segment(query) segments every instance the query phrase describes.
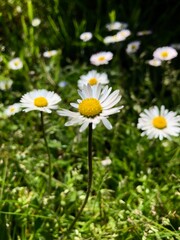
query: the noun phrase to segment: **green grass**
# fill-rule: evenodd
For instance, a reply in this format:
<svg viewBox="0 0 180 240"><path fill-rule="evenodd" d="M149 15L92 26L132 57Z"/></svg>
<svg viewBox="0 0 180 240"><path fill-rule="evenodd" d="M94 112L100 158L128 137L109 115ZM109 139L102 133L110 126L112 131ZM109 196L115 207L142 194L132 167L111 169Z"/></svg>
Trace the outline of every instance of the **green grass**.
<svg viewBox="0 0 180 240"><path fill-rule="evenodd" d="M91 195L85 208L74 228L68 235L67 240L147 240L179 240L180 221L179 210L179 168L180 146L178 137L168 141L149 140L145 137L141 137L141 133L136 127L140 111L155 105L164 105L170 110L179 112L179 57L158 68L149 66L146 61L152 58L153 51L158 47L175 43L180 35L180 27L172 23L178 16L179 3L166 1L120 1L91 1L86 3L80 0L72 1L22 1L15 0L0 2L0 55L2 59L0 63L0 79L13 79L12 88L5 91L0 90L0 127L1 131L0 150L0 240L50 240L60 239L61 235L67 230L77 213L85 197L87 186L87 131L80 133L78 126L68 127L64 126L66 119L58 115L55 111L50 114L44 114L46 136L48 141L52 163L52 179L51 194L48 194L48 157L43 137L39 112L33 111L28 113L20 112L8 118L3 112L9 105L20 101L21 96L30 90L43 88L57 93L63 98L58 107L70 109L70 102L74 102L78 98L77 87L77 82L80 76L92 69L107 73L113 90L120 89L122 97L121 103L124 107L121 112L110 117L113 128L110 132L99 124L93 132L93 183ZM132 34L127 40L119 44L104 45L102 40L108 33L105 26L111 20L127 22ZM102 50L114 52L114 59L107 65L95 67L89 64L89 59L92 54ZM128 42L141 39L141 47L134 57L128 56L125 51ZM20 57L24 64L22 69L15 71L9 69L7 64L13 57ZM85 44L79 40L79 34L85 31L91 31L94 35L92 41ZM46 60L42 55L45 50L58 49L58 55ZM141 37L136 36L137 31L148 29L153 30L153 35ZM41 24L37 27L32 27L31 22L34 17L41 18ZM101 161L109 157L113 162L108 166L103 166ZM60 81L66 81L67 85L63 88L58 86ZM161 10L161 14L157 16L156 10ZM18 12L17 6L20 6L22 11Z"/></svg>

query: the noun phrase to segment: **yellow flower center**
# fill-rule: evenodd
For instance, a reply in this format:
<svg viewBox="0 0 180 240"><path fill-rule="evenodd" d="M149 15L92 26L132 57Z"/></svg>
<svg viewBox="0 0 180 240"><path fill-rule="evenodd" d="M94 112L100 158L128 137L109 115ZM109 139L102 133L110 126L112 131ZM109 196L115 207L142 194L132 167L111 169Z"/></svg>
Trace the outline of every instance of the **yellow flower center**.
<svg viewBox="0 0 180 240"><path fill-rule="evenodd" d="M113 35L112 38L116 41L118 39L117 35Z"/></svg>
<svg viewBox="0 0 180 240"><path fill-rule="evenodd" d="M100 61L104 61L105 59L105 57L103 56L101 56L97 59Z"/></svg>
<svg viewBox="0 0 180 240"><path fill-rule="evenodd" d="M14 64L16 67L19 66L20 63L19 60L16 60L14 63Z"/></svg>
<svg viewBox="0 0 180 240"><path fill-rule="evenodd" d="M102 112L102 107L99 101L100 100L98 100L94 98L89 98L82 100L82 101L79 105L78 111L79 109L80 114L86 117L94 117L98 115Z"/></svg>
<svg viewBox="0 0 180 240"><path fill-rule="evenodd" d="M46 98L40 96L40 97L35 98L34 101L34 105L37 107L46 107L48 104L48 102Z"/></svg>
<svg viewBox="0 0 180 240"><path fill-rule="evenodd" d="M15 111L15 108L13 107L11 107L10 110L11 113Z"/></svg>
<svg viewBox="0 0 180 240"><path fill-rule="evenodd" d="M164 58L168 57L168 53L169 52L165 51L161 53L161 56Z"/></svg>
<svg viewBox="0 0 180 240"><path fill-rule="evenodd" d="M92 86L97 84L97 79L95 78L92 78L87 82Z"/></svg>
<svg viewBox="0 0 180 240"><path fill-rule="evenodd" d="M134 50L138 47L135 45L133 45L131 46L132 50Z"/></svg>
<svg viewBox="0 0 180 240"><path fill-rule="evenodd" d="M153 121L154 122L152 122L154 127L159 129L163 129L167 127L167 123L165 118L162 116L158 116L154 118Z"/></svg>

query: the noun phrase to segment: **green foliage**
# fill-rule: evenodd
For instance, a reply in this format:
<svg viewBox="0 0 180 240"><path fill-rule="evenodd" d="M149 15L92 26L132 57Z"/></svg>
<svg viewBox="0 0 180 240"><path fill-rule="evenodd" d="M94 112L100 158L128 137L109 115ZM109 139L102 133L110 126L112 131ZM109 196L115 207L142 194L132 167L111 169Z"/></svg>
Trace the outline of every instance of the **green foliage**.
<svg viewBox="0 0 180 240"><path fill-rule="evenodd" d="M93 132L93 187L91 197L73 231L69 233L68 240L98 240L102 239L123 240L147 239L152 240L179 240L179 165L180 147L178 138L168 141L149 140L145 137L140 137L140 131L136 127L139 114L144 108L148 108L154 105L164 105L168 108L178 112L179 98L179 57L156 68L148 65L146 61L152 58L152 53L157 47L174 44L180 35L180 26L173 23L178 19L180 3L176 1L142 1L138 0L84 1L76 0L72 1L56 0L32 1L9 0L0 2L0 71L0 82L12 79L13 83L12 88L5 90L0 90L0 123L1 133L0 146L1 150L0 167L0 240L54 240L59 238L72 222L85 196L87 185L87 132L79 133L79 127L64 127L66 119L58 116L56 112L45 115L45 129L52 160L52 190L50 196L47 191L48 173L48 165L46 149L44 145L39 113L34 111L28 113L20 112L8 118L4 111L8 106L19 101L23 94L34 89L46 89L58 93L62 99L59 107L70 108L70 102L74 102L78 98L77 89L77 82L80 76L93 69L88 60L93 53L104 50L113 52L114 58L108 65L100 66L97 71L107 73L113 89L120 89L122 97L123 110L116 116L111 116L110 120L114 128L110 132L100 124ZM103 43L104 37L108 35L105 25L114 21L127 22L132 33L130 37L123 42L107 45ZM127 55L125 50L128 43L135 40L141 40L141 47L135 55ZM20 57L23 63L23 68L15 71L8 68L9 61L16 57ZM91 42L83 42L79 40L80 33L90 31L94 34ZM43 52L53 49L57 50L57 54L50 58L43 58ZM152 35L138 37L137 32L143 30L152 30ZM36 17L42 21L38 27L32 26L32 21ZM103 167L102 160L111 158L112 164ZM60 85L64 80L67 84L64 88Z"/></svg>

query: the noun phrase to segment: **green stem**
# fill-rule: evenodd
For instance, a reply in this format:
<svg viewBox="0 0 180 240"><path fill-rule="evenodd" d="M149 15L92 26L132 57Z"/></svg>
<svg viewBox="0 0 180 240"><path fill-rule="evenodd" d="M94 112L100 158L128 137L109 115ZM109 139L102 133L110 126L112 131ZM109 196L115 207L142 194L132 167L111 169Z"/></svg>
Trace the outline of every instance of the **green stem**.
<svg viewBox="0 0 180 240"><path fill-rule="evenodd" d="M93 172L92 169L92 123L90 123L89 126L88 143L88 184L87 189L86 196L82 205L81 206L81 207L78 212L75 218L68 229L66 233L62 235L60 239L62 239L66 236L65 235L69 234L71 230L72 230L80 216L83 211L84 207L85 207L89 197L91 191L92 181Z"/></svg>
<svg viewBox="0 0 180 240"><path fill-rule="evenodd" d="M0 200L4 199L3 198L3 194L5 185L6 179L8 168L8 158L6 159L4 159L4 169L2 179L2 184L0 196Z"/></svg>
<svg viewBox="0 0 180 240"><path fill-rule="evenodd" d="M45 144L47 150L48 158L49 171L48 176L49 174L48 183L48 191L50 195L51 189L51 160L50 153L46 137L44 125L44 116L42 111L41 113L41 122L43 134L43 136Z"/></svg>

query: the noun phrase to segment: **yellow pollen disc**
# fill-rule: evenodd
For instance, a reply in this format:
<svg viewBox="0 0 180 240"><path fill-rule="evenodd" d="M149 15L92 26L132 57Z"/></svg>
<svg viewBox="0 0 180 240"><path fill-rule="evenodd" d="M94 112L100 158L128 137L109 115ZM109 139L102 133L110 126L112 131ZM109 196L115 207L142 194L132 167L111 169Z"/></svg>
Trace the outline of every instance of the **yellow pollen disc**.
<svg viewBox="0 0 180 240"><path fill-rule="evenodd" d="M92 86L97 84L97 79L95 78L92 78L87 82Z"/></svg>
<svg viewBox="0 0 180 240"><path fill-rule="evenodd" d="M19 61L15 61L14 64L16 66L20 65L19 64Z"/></svg>
<svg viewBox="0 0 180 240"><path fill-rule="evenodd" d="M34 105L37 107L46 107L48 104L48 102L46 98L42 97L38 97L34 99Z"/></svg>
<svg viewBox="0 0 180 240"><path fill-rule="evenodd" d="M13 108L12 106L10 109L10 112L14 112L15 110L14 106Z"/></svg>
<svg viewBox="0 0 180 240"><path fill-rule="evenodd" d="M118 39L117 36L118 35L114 35L112 36L114 40Z"/></svg>
<svg viewBox="0 0 180 240"><path fill-rule="evenodd" d="M102 112L102 108L100 103L99 100L98 100L94 98L89 98L82 100L82 101L79 105L78 111L79 109L80 114L86 117L94 117L98 115Z"/></svg>
<svg viewBox="0 0 180 240"><path fill-rule="evenodd" d="M105 57L103 56L101 56L97 59L100 61L104 61L105 59Z"/></svg>
<svg viewBox="0 0 180 240"><path fill-rule="evenodd" d="M157 116L159 117L155 117L153 120L153 122L152 122L154 127L159 129L163 129L167 127L167 123L165 118L162 116Z"/></svg>
<svg viewBox="0 0 180 240"><path fill-rule="evenodd" d="M165 51L161 53L161 56L164 58L168 57L168 53L169 52Z"/></svg>

